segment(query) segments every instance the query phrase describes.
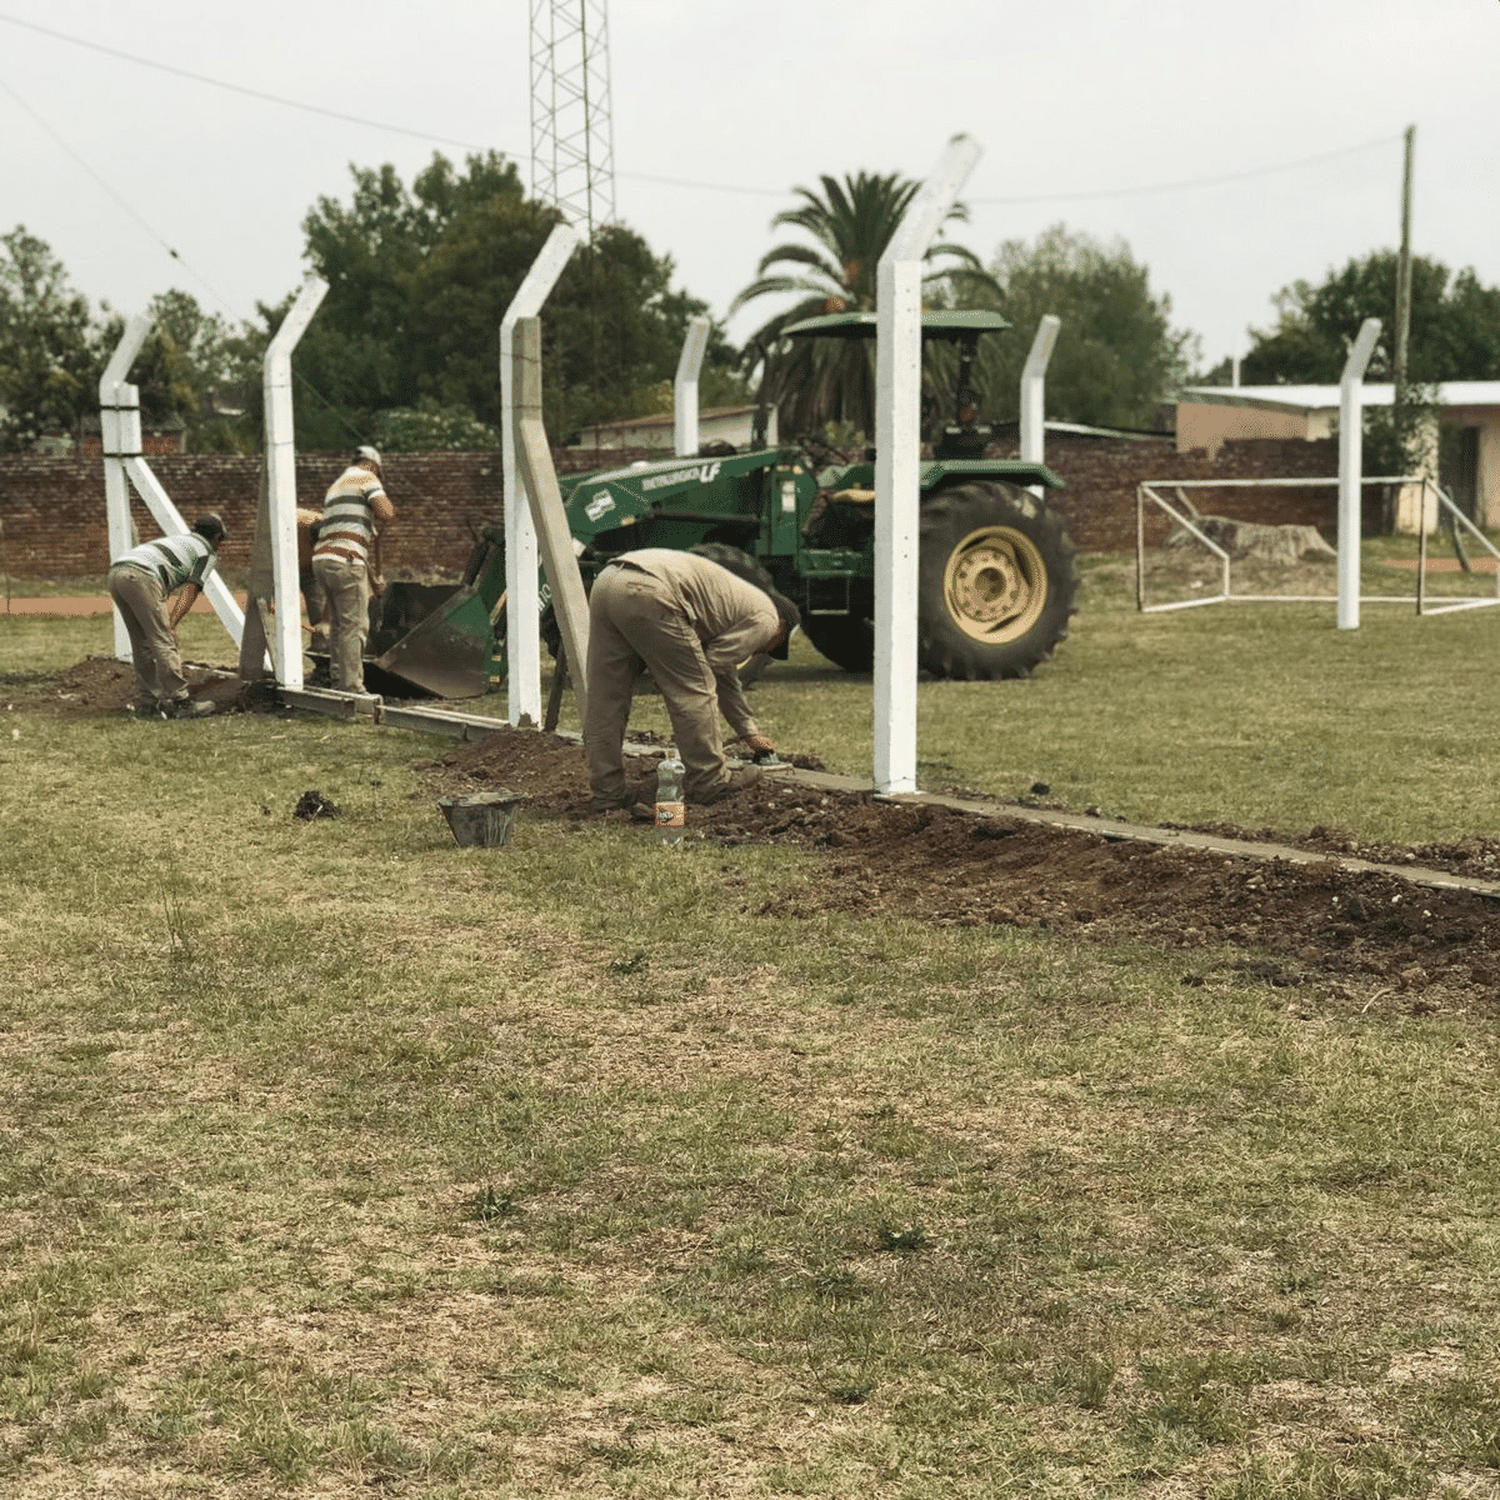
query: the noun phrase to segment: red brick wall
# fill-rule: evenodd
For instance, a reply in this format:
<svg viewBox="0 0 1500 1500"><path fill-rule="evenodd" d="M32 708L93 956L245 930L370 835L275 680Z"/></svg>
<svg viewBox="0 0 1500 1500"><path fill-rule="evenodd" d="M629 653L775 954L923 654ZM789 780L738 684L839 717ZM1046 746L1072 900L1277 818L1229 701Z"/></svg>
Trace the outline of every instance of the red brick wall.
<svg viewBox="0 0 1500 1500"><path fill-rule="evenodd" d="M1131 552L1135 548L1136 485L1143 480L1334 475L1337 443L1266 440L1228 442L1211 464L1203 451L1178 455L1170 438L1137 441L1050 433L1046 457L1068 486L1051 497L1081 550ZM76 455L0 455L0 570L22 578L100 577L109 566L102 461ZM384 475L399 516L385 546L385 567L392 576L457 576L468 556L473 532L502 518L501 465L498 451L391 455ZM151 458L151 469L189 524L201 510L218 509L231 531L223 565L232 573L247 567L261 467L260 456L174 454ZM1337 491L1329 486L1315 489L1188 491L1198 509L1239 518L1318 525L1332 541ZM325 489L343 468L343 454L310 453L297 459L297 492L302 503L319 506ZM644 454L630 450L602 453L558 450L553 459L559 472L575 472L630 462ZM141 536L157 535L158 527L135 495L131 501ZM1155 507L1148 507L1148 537L1158 541L1169 527ZM1367 524L1378 515L1378 497L1367 495ZM994 456L1013 457L1016 449L996 446Z"/></svg>

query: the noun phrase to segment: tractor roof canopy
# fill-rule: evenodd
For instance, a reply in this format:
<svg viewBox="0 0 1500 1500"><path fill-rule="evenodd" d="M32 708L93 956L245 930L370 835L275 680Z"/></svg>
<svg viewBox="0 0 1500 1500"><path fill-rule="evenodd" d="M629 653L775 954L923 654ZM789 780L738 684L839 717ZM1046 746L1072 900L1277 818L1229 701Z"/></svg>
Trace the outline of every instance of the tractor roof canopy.
<svg viewBox="0 0 1500 1500"><path fill-rule="evenodd" d="M1012 327L1011 323L997 312L985 310L945 310L924 312L922 319L922 335L924 339L958 341L976 337L981 334L1006 330ZM850 339L874 339L877 331L877 315L873 312L843 312L802 320L783 329L785 335L799 337L830 337Z"/></svg>

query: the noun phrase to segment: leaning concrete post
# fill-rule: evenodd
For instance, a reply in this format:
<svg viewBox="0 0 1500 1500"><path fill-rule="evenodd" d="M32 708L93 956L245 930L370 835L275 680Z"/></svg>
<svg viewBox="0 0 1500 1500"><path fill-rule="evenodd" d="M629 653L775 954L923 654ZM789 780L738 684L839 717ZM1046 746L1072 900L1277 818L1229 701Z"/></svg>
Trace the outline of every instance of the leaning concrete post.
<svg viewBox="0 0 1500 1500"><path fill-rule="evenodd" d="M514 328L515 451L546 576L561 629L567 664L581 718L587 713L588 606L542 418L542 387L540 323L536 317L518 320ZM534 574L525 597L530 597L535 587Z"/></svg>
<svg viewBox="0 0 1500 1500"><path fill-rule="evenodd" d="M874 783L881 793L916 791L916 704L920 451L921 342L921 286L923 257L976 164L981 148L969 136L955 136L933 172L913 200L877 267L877 339L874 736Z"/></svg>
<svg viewBox="0 0 1500 1500"><path fill-rule="evenodd" d="M1362 380L1381 328L1380 319L1365 319L1347 359L1340 381L1340 394L1337 628L1358 629L1360 621L1362 446Z"/></svg>
<svg viewBox="0 0 1500 1500"><path fill-rule="evenodd" d="M130 320L100 380L101 431L107 515L109 560L111 564L134 544L125 458L141 453L141 435L138 388L124 381L152 326L152 319L138 314ZM130 643L118 609L114 610L114 641L116 658L123 660L131 657Z"/></svg>
<svg viewBox="0 0 1500 1500"><path fill-rule="evenodd" d="M132 319L101 380L101 426L109 520L111 562L133 544L129 505L129 484L133 486L164 534L182 534L189 527L146 462L142 444L138 389L123 380L152 325L149 319ZM243 625L243 615L223 578L216 572L209 576L203 593L236 644L240 643ZM115 634L117 655L123 658L130 656L127 636L116 611Z"/></svg>
<svg viewBox="0 0 1500 1500"><path fill-rule="evenodd" d="M504 315L499 334L500 352L502 469L507 592L506 639L508 721L515 726L541 722L540 668L541 656L537 601L538 551L526 492L517 470L515 442L514 329L522 318L536 318L579 242L578 230L566 220L552 231Z"/></svg>
<svg viewBox="0 0 1500 1500"><path fill-rule="evenodd" d="M699 426L699 377L706 349L710 327L710 318L699 315L691 319L684 339L674 384L674 452L679 457L696 455L700 447Z"/></svg>

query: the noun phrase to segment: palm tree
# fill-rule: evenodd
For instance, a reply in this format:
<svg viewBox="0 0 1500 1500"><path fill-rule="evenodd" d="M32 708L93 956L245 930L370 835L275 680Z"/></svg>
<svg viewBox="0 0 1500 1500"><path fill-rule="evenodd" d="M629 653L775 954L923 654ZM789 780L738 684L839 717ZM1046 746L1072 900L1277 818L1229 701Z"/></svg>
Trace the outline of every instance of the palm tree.
<svg viewBox="0 0 1500 1500"><path fill-rule="evenodd" d="M794 435L813 433L833 422L869 435L874 427L874 346L864 341L786 339L782 330L803 318L843 311L869 311L875 308L877 265L921 184L897 175L860 172L840 180L822 175L822 196L802 186L794 190L803 202L774 216L772 227L787 225L805 231L814 244L779 244L760 259L757 278L737 295L731 313L761 295L803 293L801 300L764 323L748 339L742 363L747 377L761 369L761 400L777 406L783 432ZM925 253L929 263L944 259L950 263L928 280L958 272L985 278L982 262L968 249L939 239ZM956 203L947 217L967 222L968 208ZM797 269L765 274L778 265Z"/></svg>

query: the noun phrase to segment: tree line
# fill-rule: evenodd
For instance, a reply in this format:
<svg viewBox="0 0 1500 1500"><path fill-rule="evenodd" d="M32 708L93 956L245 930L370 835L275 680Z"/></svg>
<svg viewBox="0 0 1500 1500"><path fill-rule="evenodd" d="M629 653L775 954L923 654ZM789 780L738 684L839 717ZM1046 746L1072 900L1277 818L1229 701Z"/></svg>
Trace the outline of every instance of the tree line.
<svg viewBox="0 0 1500 1500"><path fill-rule="evenodd" d="M559 215L526 193L515 165L494 152L469 156L461 169L439 153L406 185L391 166L355 169L348 199L320 198L303 219L305 261L330 287L295 356L297 444L310 451L370 442L392 451L499 446L498 324ZM1056 313L1063 327L1047 376L1050 417L1120 429L1154 427L1160 406L1188 383L1228 383L1228 365L1201 372L1198 339L1172 323L1171 303L1122 241L1101 242L1057 224L1032 241L1005 241L987 261L946 235L930 247L924 296L932 307L996 309L1013 324L1013 334L983 340L977 382L985 420L1014 421L1020 370L1039 318ZM771 221L798 236L767 251L731 311L775 296L782 306L735 349L715 322L700 385L704 405L760 401L777 406L782 434L861 442L873 429L873 350L858 343L787 339L788 325L817 313L874 309L876 266L918 184L894 174L857 173L793 190L797 202ZM549 301L543 322L546 426L563 439L594 423L670 410L673 376L689 320L708 307L674 284L675 264L625 225L609 225L574 254ZM0 237L0 450L27 451L50 434L72 435L97 409L97 383L125 320L77 291L48 245L20 226ZM236 325L175 288L152 300L153 331L132 372L147 421L182 419L189 451L255 451L261 443L263 351L293 304L295 290ZM1274 295L1275 322L1253 333L1241 372L1245 384L1336 382L1352 335L1369 315L1386 325L1371 375L1390 374L1396 253L1379 249L1329 272L1321 283L1298 281ZM1409 375L1413 382L1500 378L1500 291L1420 255L1413 260ZM952 374L937 350L926 373L935 412ZM968 222L960 203L948 228Z"/></svg>

